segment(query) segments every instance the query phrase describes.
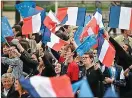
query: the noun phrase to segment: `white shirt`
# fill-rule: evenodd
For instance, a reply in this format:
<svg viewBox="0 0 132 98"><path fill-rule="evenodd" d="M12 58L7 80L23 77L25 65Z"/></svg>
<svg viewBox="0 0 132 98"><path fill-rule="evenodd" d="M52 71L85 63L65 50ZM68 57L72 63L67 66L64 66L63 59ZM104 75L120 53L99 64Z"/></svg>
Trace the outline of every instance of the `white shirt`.
<svg viewBox="0 0 132 98"><path fill-rule="evenodd" d="M4 94L6 97L9 91L9 88L7 91L4 87Z"/></svg>

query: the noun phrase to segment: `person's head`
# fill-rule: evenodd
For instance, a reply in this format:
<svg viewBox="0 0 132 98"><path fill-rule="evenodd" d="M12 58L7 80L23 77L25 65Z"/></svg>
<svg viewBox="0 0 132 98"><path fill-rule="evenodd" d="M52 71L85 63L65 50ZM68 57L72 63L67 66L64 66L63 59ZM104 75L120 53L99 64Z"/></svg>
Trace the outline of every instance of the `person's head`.
<svg viewBox="0 0 132 98"><path fill-rule="evenodd" d="M15 82L15 86L14 84L15 88L15 91L22 91L23 93L24 90L21 85L19 81L19 80L16 79Z"/></svg>
<svg viewBox="0 0 132 98"><path fill-rule="evenodd" d="M74 54L75 47L71 44L70 44L66 46L65 47L64 51L65 49L65 58L68 58L69 60L69 61L73 58L74 60L75 56L75 52Z"/></svg>
<svg viewBox="0 0 132 98"><path fill-rule="evenodd" d="M10 73L6 73L2 75L2 83L4 88L6 89L10 89L12 86L14 82L14 78L12 74Z"/></svg>
<svg viewBox="0 0 132 98"><path fill-rule="evenodd" d="M16 45L15 45L12 43L10 43L9 54L9 58L13 58L17 57L16 53L14 52L15 48L19 53L19 50Z"/></svg>
<svg viewBox="0 0 132 98"><path fill-rule="evenodd" d="M16 34L15 38L19 40L22 40L22 32L21 34L20 32Z"/></svg>
<svg viewBox="0 0 132 98"><path fill-rule="evenodd" d="M82 60L84 65L87 66L92 64L94 58L93 53L88 53L90 52L86 53L82 56Z"/></svg>
<svg viewBox="0 0 132 98"><path fill-rule="evenodd" d="M55 70L56 74L60 74L61 72L61 64L59 63L58 62L55 66Z"/></svg>
<svg viewBox="0 0 132 98"><path fill-rule="evenodd" d="M63 40L67 41L69 39L68 34L64 33L60 30L58 30L55 34L60 38Z"/></svg>
<svg viewBox="0 0 132 98"><path fill-rule="evenodd" d="M19 25L14 25L12 28L12 30L13 30L15 37L17 33L21 33L22 31L21 26Z"/></svg>
<svg viewBox="0 0 132 98"><path fill-rule="evenodd" d="M121 33L126 35L129 36L131 35L131 30L129 30L121 29Z"/></svg>
<svg viewBox="0 0 132 98"><path fill-rule="evenodd" d="M130 46L131 45L125 44L124 44L122 48L129 54L131 55L132 50Z"/></svg>
<svg viewBox="0 0 132 98"><path fill-rule="evenodd" d="M9 52L9 47L7 43L5 43L2 45L3 51L2 50L3 54L7 54L8 56Z"/></svg>
<svg viewBox="0 0 132 98"><path fill-rule="evenodd" d="M65 46L62 46L60 51L59 52L60 56L64 56L64 52L66 52L64 50Z"/></svg>

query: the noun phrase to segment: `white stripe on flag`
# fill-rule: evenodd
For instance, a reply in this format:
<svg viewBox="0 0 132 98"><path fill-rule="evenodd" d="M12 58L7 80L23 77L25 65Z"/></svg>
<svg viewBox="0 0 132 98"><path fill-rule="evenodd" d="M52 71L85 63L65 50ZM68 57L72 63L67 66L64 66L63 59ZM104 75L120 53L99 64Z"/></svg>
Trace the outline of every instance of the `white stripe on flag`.
<svg viewBox="0 0 132 98"><path fill-rule="evenodd" d="M51 41L49 42L47 42L47 47L48 45L51 49L56 43L59 43L59 37L52 33L51 34L51 38L50 36Z"/></svg>
<svg viewBox="0 0 132 98"><path fill-rule="evenodd" d="M57 97L52 87L50 79L46 77L36 76L34 76L30 78L30 82L31 84L35 89L40 96L41 97L48 97L46 96L51 97Z"/></svg>
<svg viewBox="0 0 132 98"><path fill-rule="evenodd" d="M57 19L54 13L50 10L48 14L48 15L51 19L52 21L58 23L56 24L60 24L59 20Z"/></svg>
<svg viewBox="0 0 132 98"><path fill-rule="evenodd" d="M129 29L130 25L131 13L131 8L123 7L121 7L120 14L119 24L119 28L125 29Z"/></svg>
<svg viewBox="0 0 132 98"><path fill-rule="evenodd" d="M99 59L102 63L103 62L105 55L109 47L109 44L107 40L104 40L104 42L102 46L101 51L99 55Z"/></svg>
<svg viewBox="0 0 132 98"><path fill-rule="evenodd" d="M87 31L88 32L88 36L93 35L91 34L95 34L94 33L91 27L89 27Z"/></svg>
<svg viewBox="0 0 132 98"><path fill-rule="evenodd" d="M38 33L40 31L41 23L41 14L40 16L41 13L36 14L38 15L33 15L32 18L32 26L33 32L31 33ZM27 27L27 29L28 29L28 28Z"/></svg>
<svg viewBox="0 0 132 98"><path fill-rule="evenodd" d="M67 13L68 17L68 21L66 21L66 25L72 25L76 26L77 19L78 13L78 7L68 7Z"/></svg>

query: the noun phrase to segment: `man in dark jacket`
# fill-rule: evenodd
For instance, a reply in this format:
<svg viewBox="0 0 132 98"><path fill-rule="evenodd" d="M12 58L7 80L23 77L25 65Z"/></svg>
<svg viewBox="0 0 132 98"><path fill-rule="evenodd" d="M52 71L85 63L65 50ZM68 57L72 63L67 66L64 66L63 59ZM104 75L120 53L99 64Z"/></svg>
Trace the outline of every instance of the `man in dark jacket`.
<svg viewBox="0 0 132 98"><path fill-rule="evenodd" d="M3 98L5 97L6 98L16 98L17 94L17 92L15 91L13 83L14 83L14 78L12 74L10 73L6 73L2 75L2 83L3 87L2 92L1 94Z"/></svg>

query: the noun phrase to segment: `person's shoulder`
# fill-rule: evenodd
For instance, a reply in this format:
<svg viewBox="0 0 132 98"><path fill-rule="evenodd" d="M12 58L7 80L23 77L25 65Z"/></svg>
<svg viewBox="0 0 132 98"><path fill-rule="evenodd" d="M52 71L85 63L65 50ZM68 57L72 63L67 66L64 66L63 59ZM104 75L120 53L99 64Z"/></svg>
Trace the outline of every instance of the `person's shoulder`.
<svg viewBox="0 0 132 98"><path fill-rule="evenodd" d="M123 35L119 35L115 37L114 40L119 40L117 39L123 38Z"/></svg>

